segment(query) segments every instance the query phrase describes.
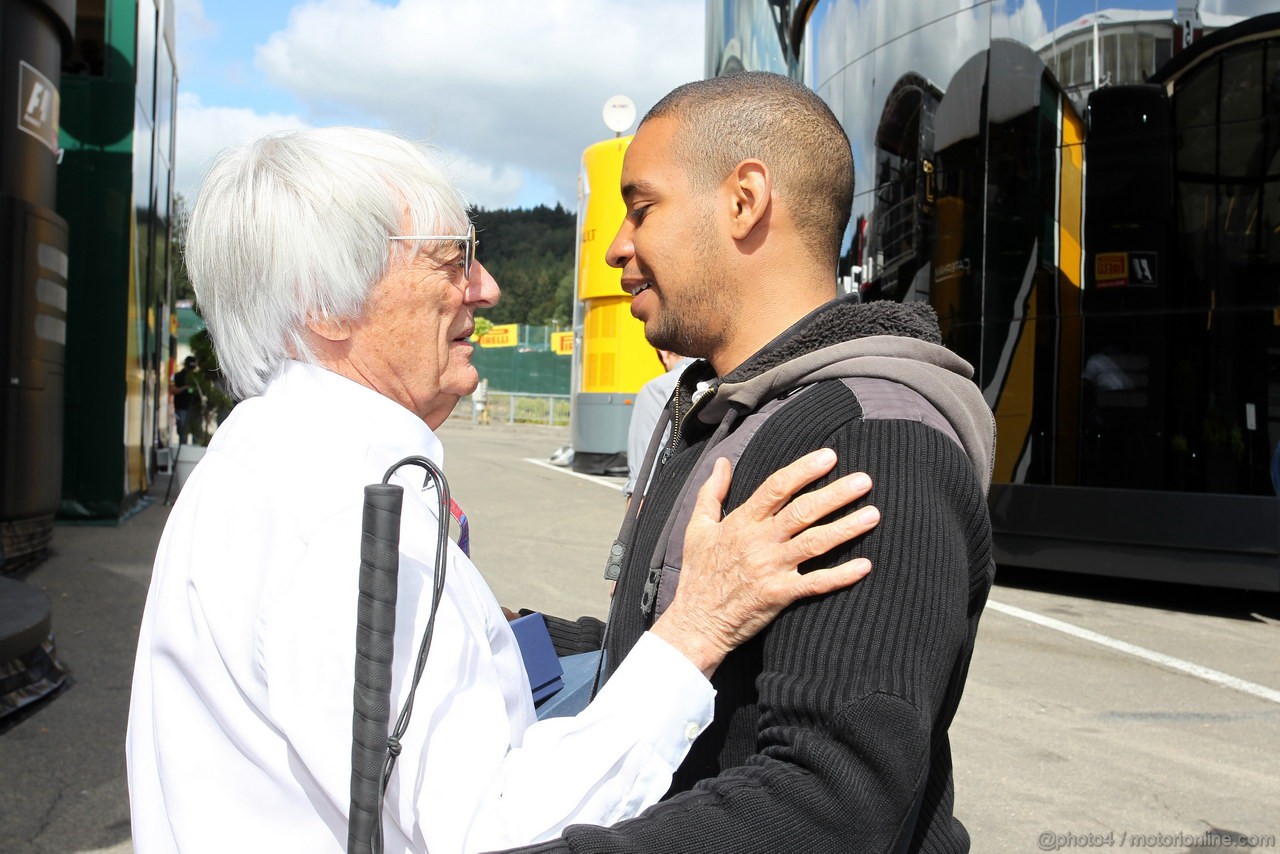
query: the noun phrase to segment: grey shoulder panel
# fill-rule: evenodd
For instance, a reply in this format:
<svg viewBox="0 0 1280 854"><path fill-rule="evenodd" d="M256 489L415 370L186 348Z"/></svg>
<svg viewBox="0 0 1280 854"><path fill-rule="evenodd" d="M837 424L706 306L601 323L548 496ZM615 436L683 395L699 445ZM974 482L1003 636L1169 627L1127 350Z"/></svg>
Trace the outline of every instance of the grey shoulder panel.
<svg viewBox="0 0 1280 854"><path fill-rule="evenodd" d="M677 506L671 511L677 515L664 551L658 550L651 566L641 605L646 614L652 609L656 620L673 601L682 566L685 531L692 516L698 491L710 476L716 460L724 456L735 468L751 440L770 417L791 401L797 398L806 387L802 387L789 395L771 400L758 410L750 414L720 442L704 451L691 473Z"/></svg>
<svg viewBox="0 0 1280 854"><path fill-rule="evenodd" d="M841 380L857 397L862 410L864 420L902 420L915 421L943 433L963 450L963 444L950 422L923 395L911 388L898 382L874 377L846 377Z"/></svg>

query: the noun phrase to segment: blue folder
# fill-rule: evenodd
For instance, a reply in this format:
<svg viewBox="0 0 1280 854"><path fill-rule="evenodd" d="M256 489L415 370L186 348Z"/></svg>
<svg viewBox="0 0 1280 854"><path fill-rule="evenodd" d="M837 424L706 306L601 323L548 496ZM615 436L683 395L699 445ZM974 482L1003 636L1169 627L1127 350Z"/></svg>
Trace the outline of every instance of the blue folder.
<svg viewBox="0 0 1280 854"><path fill-rule="evenodd" d="M563 688L563 670L542 615L536 612L518 618L509 622L520 647L536 706Z"/></svg>

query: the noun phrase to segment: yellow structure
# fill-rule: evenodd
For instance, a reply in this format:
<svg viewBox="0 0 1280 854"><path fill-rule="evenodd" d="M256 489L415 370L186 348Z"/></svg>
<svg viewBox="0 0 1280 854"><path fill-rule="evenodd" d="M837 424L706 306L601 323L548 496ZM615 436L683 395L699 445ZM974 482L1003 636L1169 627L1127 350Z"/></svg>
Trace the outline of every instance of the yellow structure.
<svg viewBox="0 0 1280 854"><path fill-rule="evenodd" d="M621 289L621 271L608 265L607 251L626 213L620 190L622 163L631 135L595 143L584 150L579 183L579 234L576 271L577 299L574 321L575 335L571 440L574 448L574 469L594 473L624 469L627 434L634 395L649 380L658 375L662 368L644 337L643 324L630 314L631 297Z"/></svg>
<svg viewBox="0 0 1280 854"><path fill-rule="evenodd" d="M626 213L619 187L623 156L632 138L628 136L596 143L584 150L580 196L580 228L577 273L577 297L583 306L582 373L581 392L634 394L660 371L660 366L652 356L652 347L644 338L643 324L630 314L631 297L621 289L619 270L607 264L607 251Z"/></svg>

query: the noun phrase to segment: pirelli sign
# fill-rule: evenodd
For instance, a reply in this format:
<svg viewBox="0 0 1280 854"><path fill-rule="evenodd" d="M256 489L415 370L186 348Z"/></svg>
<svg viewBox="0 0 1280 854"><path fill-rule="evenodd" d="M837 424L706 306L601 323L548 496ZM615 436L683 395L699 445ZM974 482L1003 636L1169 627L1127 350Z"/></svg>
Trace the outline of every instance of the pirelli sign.
<svg viewBox="0 0 1280 854"><path fill-rule="evenodd" d="M516 347L519 343L519 324L504 324L493 326L488 332L479 338L479 344L485 348Z"/></svg>
<svg viewBox="0 0 1280 854"><path fill-rule="evenodd" d="M1123 287L1136 287L1153 288L1158 286L1157 268L1158 252L1111 252L1099 253L1095 258L1095 286L1099 289L1105 289Z"/></svg>

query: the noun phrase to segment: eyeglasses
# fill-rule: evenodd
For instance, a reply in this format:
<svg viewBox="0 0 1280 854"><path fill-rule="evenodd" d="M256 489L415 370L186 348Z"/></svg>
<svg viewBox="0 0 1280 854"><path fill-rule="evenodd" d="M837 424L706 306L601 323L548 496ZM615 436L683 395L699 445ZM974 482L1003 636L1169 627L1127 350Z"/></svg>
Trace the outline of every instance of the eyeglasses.
<svg viewBox="0 0 1280 854"><path fill-rule="evenodd" d="M395 241L442 241L453 240L458 242L458 246L464 253L463 263L464 279L470 279L478 243L475 226L471 224L466 235L425 235L391 236L387 239Z"/></svg>

